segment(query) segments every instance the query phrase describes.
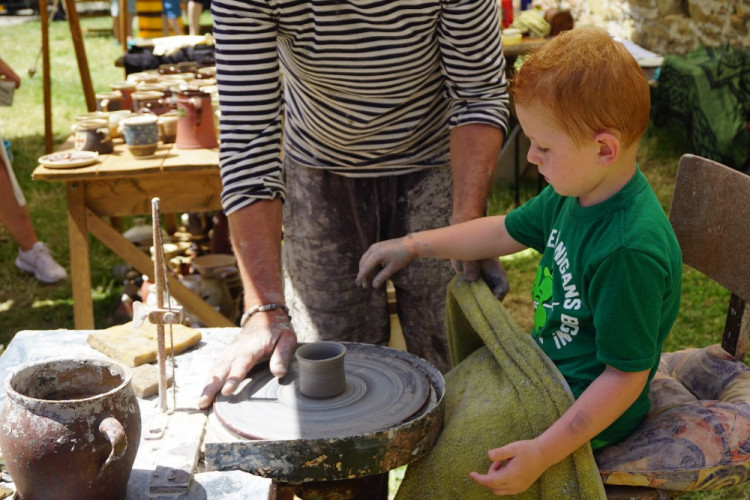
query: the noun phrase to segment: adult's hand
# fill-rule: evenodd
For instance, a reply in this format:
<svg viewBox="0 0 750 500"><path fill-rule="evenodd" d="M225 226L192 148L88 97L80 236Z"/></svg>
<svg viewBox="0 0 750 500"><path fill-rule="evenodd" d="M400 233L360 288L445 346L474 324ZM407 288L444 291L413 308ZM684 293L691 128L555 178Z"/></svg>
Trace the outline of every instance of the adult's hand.
<svg viewBox="0 0 750 500"><path fill-rule="evenodd" d="M209 407L218 393L225 395L232 394L251 369L259 362L270 359L269 367L272 374L279 378L285 375L297 343L288 315L280 310L254 314L243 328L234 342L225 349L220 358L211 369L209 376L198 403L199 408L204 409Z"/></svg>
<svg viewBox="0 0 750 500"><path fill-rule="evenodd" d="M506 271L498 258L492 258L479 261L474 261L468 262L451 260L454 269L457 273L462 274L463 278L468 281L476 281L480 275L491 290L496 298L503 300L509 291L509 283Z"/></svg>

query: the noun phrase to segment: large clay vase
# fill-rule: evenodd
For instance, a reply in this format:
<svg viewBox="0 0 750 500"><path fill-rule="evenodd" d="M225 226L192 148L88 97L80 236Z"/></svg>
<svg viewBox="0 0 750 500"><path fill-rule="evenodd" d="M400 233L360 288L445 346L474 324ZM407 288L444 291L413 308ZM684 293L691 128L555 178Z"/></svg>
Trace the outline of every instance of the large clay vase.
<svg viewBox="0 0 750 500"><path fill-rule="evenodd" d="M177 123L176 140L176 146L181 149L215 148L218 144L213 120L214 116L210 94L199 90L182 90L177 97L177 106L180 116Z"/></svg>
<svg viewBox="0 0 750 500"><path fill-rule="evenodd" d="M1 416L0 448L7 468L22 500L39 499L122 499L126 497L127 484L139 444L141 429L140 410L131 383L131 372L124 365L104 359L60 359L24 365L12 373L5 382L6 397Z"/></svg>

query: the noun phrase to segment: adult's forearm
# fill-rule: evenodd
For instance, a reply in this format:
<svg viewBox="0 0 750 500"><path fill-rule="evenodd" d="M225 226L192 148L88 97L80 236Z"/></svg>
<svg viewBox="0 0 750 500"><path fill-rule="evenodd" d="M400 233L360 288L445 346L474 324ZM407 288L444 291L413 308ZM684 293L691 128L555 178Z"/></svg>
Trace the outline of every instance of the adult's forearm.
<svg viewBox="0 0 750 500"><path fill-rule="evenodd" d="M246 310L255 305L273 303L284 304L281 265L281 231L282 203L280 199L260 200L228 216L230 235L243 285Z"/></svg>
<svg viewBox="0 0 750 500"><path fill-rule="evenodd" d="M451 132L451 166L453 177L453 206L452 223L467 221L481 216L485 214L487 196L493 180L497 162L503 139L503 131L495 126L477 123L472 123L453 128Z"/></svg>

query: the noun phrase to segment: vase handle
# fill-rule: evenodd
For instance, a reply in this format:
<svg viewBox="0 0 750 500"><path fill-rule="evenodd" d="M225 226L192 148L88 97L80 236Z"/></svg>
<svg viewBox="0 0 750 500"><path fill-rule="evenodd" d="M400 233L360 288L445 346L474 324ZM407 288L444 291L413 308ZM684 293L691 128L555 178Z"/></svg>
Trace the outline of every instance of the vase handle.
<svg viewBox="0 0 750 500"><path fill-rule="evenodd" d="M127 437L123 426L118 420L112 417L107 417L99 424L99 431L105 435L111 444L111 451L108 457L102 466L101 471L105 470L115 462L121 459L125 454L128 446Z"/></svg>

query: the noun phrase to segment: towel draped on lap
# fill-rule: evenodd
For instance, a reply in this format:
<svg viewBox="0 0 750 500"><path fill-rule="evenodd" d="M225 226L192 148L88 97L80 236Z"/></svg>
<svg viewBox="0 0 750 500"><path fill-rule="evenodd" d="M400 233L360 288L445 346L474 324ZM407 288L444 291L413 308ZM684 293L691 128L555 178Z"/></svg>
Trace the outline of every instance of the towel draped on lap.
<svg viewBox="0 0 750 500"><path fill-rule="evenodd" d="M469 471L485 473L491 463L487 456L488 450L513 442L538 436L562 415L574 401L572 394L559 371L528 334L524 333L483 282L468 282L457 276L449 285L446 305L448 333L454 367L446 376L445 426L435 447L423 458L409 465L396 499L456 499L495 498L488 488L476 484L469 477ZM587 444L559 463L547 470L529 489L513 498L546 498L587 499L606 498L590 445Z"/></svg>

